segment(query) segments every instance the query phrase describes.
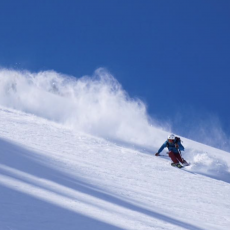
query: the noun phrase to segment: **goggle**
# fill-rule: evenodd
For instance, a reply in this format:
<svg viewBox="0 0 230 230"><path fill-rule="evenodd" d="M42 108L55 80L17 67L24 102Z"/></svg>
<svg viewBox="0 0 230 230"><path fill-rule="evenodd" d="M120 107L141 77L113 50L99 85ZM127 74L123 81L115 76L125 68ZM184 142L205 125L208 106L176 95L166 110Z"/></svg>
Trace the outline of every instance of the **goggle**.
<svg viewBox="0 0 230 230"><path fill-rule="evenodd" d="M174 142L174 140L170 139L167 140L170 142Z"/></svg>

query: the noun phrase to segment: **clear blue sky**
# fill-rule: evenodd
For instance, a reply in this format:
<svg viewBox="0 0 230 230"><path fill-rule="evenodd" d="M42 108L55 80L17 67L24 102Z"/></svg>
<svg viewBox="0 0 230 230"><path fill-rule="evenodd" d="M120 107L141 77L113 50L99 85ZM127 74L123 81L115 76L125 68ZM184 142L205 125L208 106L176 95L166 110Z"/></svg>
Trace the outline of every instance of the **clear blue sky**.
<svg viewBox="0 0 230 230"><path fill-rule="evenodd" d="M189 129L191 122L196 126L196 121L205 120L210 114L218 118L224 131L230 136L230 105L229 101L230 73L230 0L173 0L54 0L0 0L0 66L37 71L50 69L79 77L86 74L91 75L96 68L105 67L116 77L126 91L132 96L141 98L148 106L149 113L161 120L167 120L172 118L174 130L183 133L183 127Z"/></svg>

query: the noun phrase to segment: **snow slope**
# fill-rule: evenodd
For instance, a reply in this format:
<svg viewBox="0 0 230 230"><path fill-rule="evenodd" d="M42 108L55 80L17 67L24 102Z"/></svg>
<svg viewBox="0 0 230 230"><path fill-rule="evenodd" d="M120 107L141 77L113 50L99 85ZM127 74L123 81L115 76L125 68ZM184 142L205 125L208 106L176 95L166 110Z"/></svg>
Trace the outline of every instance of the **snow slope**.
<svg viewBox="0 0 230 230"><path fill-rule="evenodd" d="M170 129L169 124L161 124L148 116L144 103L137 99L130 98L113 76L103 69L96 70L94 77L85 77L78 79L51 71L35 73L1 69L0 74L0 209L0 230L37 230L44 229L49 230L102 229L135 229L139 230L156 229L228 230L230 225L230 153L181 137L185 148L184 158L192 165L181 170L170 167L170 161L165 152L163 157L155 157L154 154L165 140Z"/></svg>
<svg viewBox="0 0 230 230"><path fill-rule="evenodd" d="M100 138L69 129L59 124L29 114L6 108L0 107L0 149L1 153L0 176L0 229L22 230L59 229L148 229L192 229L196 230L229 229L230 221L229 153L184 139L184 144L188 145L188 157L193 165L185 170L171 168L169 159L155 157L149 153L113 143ZM219 180L213 179L214 173L219 176ZM196 149L203 149L199 154ZM210 164L212 170L207 170ZM157 152L153 147L152 153ZM198 168L202 169L200 175Z"/></svg>

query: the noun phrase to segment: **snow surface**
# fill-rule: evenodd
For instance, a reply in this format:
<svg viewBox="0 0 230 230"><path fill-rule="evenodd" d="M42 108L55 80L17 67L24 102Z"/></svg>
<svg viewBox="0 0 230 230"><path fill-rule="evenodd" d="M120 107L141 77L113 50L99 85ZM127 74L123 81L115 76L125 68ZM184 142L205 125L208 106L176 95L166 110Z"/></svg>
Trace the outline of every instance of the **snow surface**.
<svg viewBox="0 0 230 230"><path fill-rule="evenodd" d="M148 117L144 104L140 101L132 99L124 92L115 79L103 72L103 78L97 78L93 80L86 78L76 81L71 78L65 83L62 82L67 78L54 72L49 72L34 74L27 72L1 70L0 77L0 158L0 230L37 230L44 229L51 230L100 229L135 229L140 230L161 229L228 230L230 225L230 153L181 137L186 150L182 156L192 164L182 170L170 167L170 160L164 151L164 157L155 157L154 154L165 140L168 134L162 126Z"/></svg>

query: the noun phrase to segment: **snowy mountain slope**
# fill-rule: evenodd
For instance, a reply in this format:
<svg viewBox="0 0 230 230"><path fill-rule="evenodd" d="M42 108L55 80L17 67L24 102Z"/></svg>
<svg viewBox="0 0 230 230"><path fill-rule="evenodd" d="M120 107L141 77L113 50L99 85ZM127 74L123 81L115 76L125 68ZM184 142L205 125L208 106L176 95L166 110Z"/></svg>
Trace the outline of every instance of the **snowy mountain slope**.
<svg viewBox="0 0 230 230"><path fill-rule="evenodd" d="M145 229L161 229L228 230L230 225L230 194L229 171L230 166L229 153L216 149L182 138L187 149L185 156L193 164L184 170L172 168L168 158L158 158L150 154L149 150L141 150L132 145L119 145L97 137L80 132L36 116L0 106L0 150L1 154L0 171L0 229L22 230L59 229ZM168 133L160 130L164 137L159 136L157 142L163 142ZM152 146L152 153L157 152L157 146Z"/></svg>
<svg viewBox="0 0 230 230"><path fill-rule="evenodd" d="M61 229L191 229L199 230L203 229L228 229L230 222L230 154L226 152L181 137L186 150L183 157L193 164L182 170L172 168L168 157L157 157L153 155L165 140L168 134L165 130L170 130L170 125L162 124L147 115L145 104L137 99L130 98L113 76L103 69L98 69L92 77L85 77L78 79L51 71L33 73L26 71L20 71L0 69L0 174L0 229L22 230Z"/></svg>

